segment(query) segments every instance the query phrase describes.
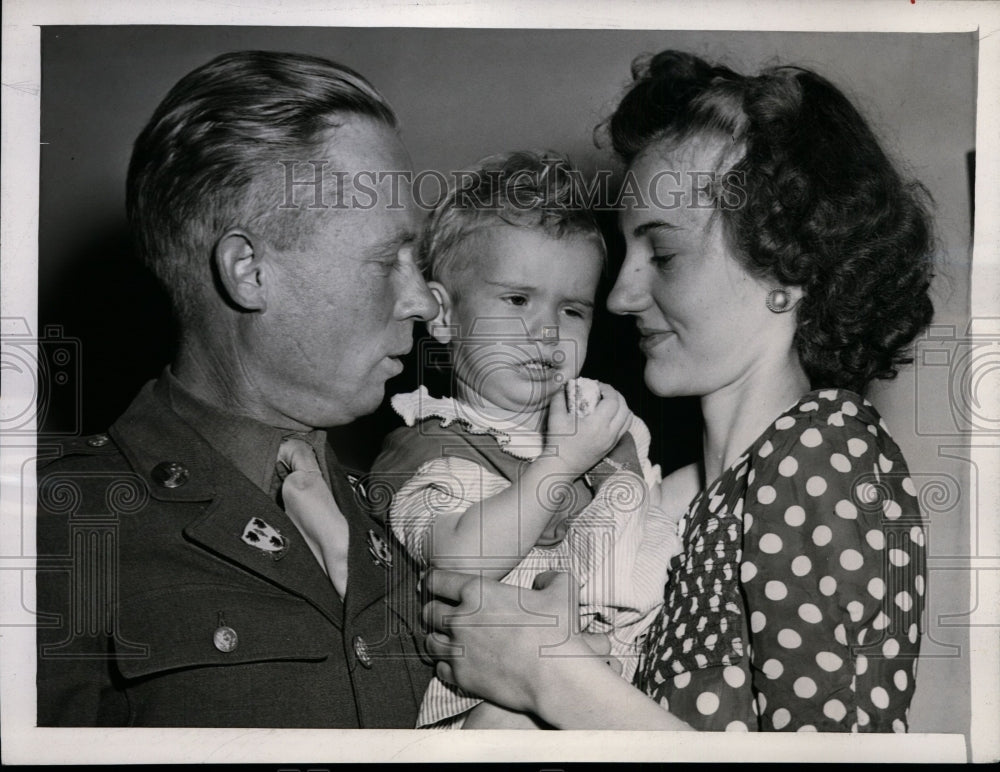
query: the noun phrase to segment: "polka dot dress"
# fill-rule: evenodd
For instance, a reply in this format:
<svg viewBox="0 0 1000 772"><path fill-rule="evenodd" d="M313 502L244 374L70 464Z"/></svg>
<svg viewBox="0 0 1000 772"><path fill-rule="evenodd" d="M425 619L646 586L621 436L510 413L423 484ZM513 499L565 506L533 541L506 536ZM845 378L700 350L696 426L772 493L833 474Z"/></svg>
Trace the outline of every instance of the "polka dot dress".
<svg viewBox="0 0 1000 772"><path fill-rule="evenodd" d="M906 731L906 712L912 697L924 596L924 535L914 486L901 453L872 405L850 391L813 391L773 423L745 454L693 501L683 520L684 550L674 560L661 615L650 630L634 683L674 714L701 730L758 731Z"/></svg>

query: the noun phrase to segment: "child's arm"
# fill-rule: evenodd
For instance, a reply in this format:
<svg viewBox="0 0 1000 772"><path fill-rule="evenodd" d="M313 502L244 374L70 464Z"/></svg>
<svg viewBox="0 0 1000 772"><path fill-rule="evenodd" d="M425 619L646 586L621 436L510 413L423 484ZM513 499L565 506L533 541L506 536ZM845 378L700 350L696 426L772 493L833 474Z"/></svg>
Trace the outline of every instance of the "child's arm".
<svg viewBox="0 0 1000 772"><path fill-rule="evenodd" d="M481 573L484 577L500 579L520 562L540 536L553 514L550 503L560 487L580 476L592 467L612 449L627 428L631 414L623 398L610 387L602 386L602 399L589 416L574 416L569 414L563 392L559 391L550 402L547 434L555 454L542 456L527 466L519 478L507 489L472 506L460 513L442 513L437 516L432 529L430 563L432 567L460 571Z"/></svg>

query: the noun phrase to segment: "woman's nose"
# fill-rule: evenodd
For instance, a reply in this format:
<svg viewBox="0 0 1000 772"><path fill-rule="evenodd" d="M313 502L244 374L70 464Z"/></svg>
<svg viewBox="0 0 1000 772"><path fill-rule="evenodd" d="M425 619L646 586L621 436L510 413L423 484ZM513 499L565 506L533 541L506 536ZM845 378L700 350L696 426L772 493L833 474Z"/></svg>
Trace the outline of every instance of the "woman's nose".
<svg viewBox="0 0 1000 772"><path fill-rule="evenodd" d="M647 295L647 278L641 264L637 261L626 258L621 268L607 300L607 307L610 312L621 315L640 312L645 306L645 299Z"/></svg>

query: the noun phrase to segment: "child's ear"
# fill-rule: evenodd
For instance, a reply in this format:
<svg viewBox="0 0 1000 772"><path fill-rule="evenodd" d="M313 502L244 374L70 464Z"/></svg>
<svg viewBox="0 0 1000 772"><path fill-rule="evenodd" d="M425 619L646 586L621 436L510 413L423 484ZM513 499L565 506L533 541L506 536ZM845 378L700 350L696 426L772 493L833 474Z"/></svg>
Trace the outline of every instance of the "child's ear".
<svg viewBox="0 0 1000 772"><path fill-rule="evenodd" d="M264 311L267 307L265 276L262 256L255 247L253 236L246 231L234 229L224 234L216 244L213 253L213 263L220 283L230 301L241 309L252 311Z"/></svg>
<svg viewBox="0 0 1000 772"><path fill-rule="evenodd" d="M449 344L455 331L451 323L453 311L453 302L448 291L441 283L432 280L427 282L429 289L439 303L438 314L426 324L430 333L440 344Z"/></svg>

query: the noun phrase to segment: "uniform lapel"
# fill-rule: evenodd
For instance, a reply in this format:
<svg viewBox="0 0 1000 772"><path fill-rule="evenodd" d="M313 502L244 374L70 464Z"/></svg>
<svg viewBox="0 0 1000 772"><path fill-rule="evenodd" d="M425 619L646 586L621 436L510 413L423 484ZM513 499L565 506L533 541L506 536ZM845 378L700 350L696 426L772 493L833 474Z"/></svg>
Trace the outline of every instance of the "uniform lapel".
<svg viewBox="0 0 1000 772"><path fill-rule="evenodd" d="M135 471L144 477L152 498L167 502L206 502L199 517L181 525L183 532L193 546L220 556L232 564L308 601L339 627L342 622L343 605L331 582L316 560L304 539L282 509L210 446L154 393L153 384L147 384L123 416L109 431ZM267 551L244 536L247 526L255 519L264 522L264 533L277 532L286 548L280 553ZM162 483L163 464L174 464L183 469L185 474L174 476L173 482L183 478L182 483L170 488Z"/></svg>

